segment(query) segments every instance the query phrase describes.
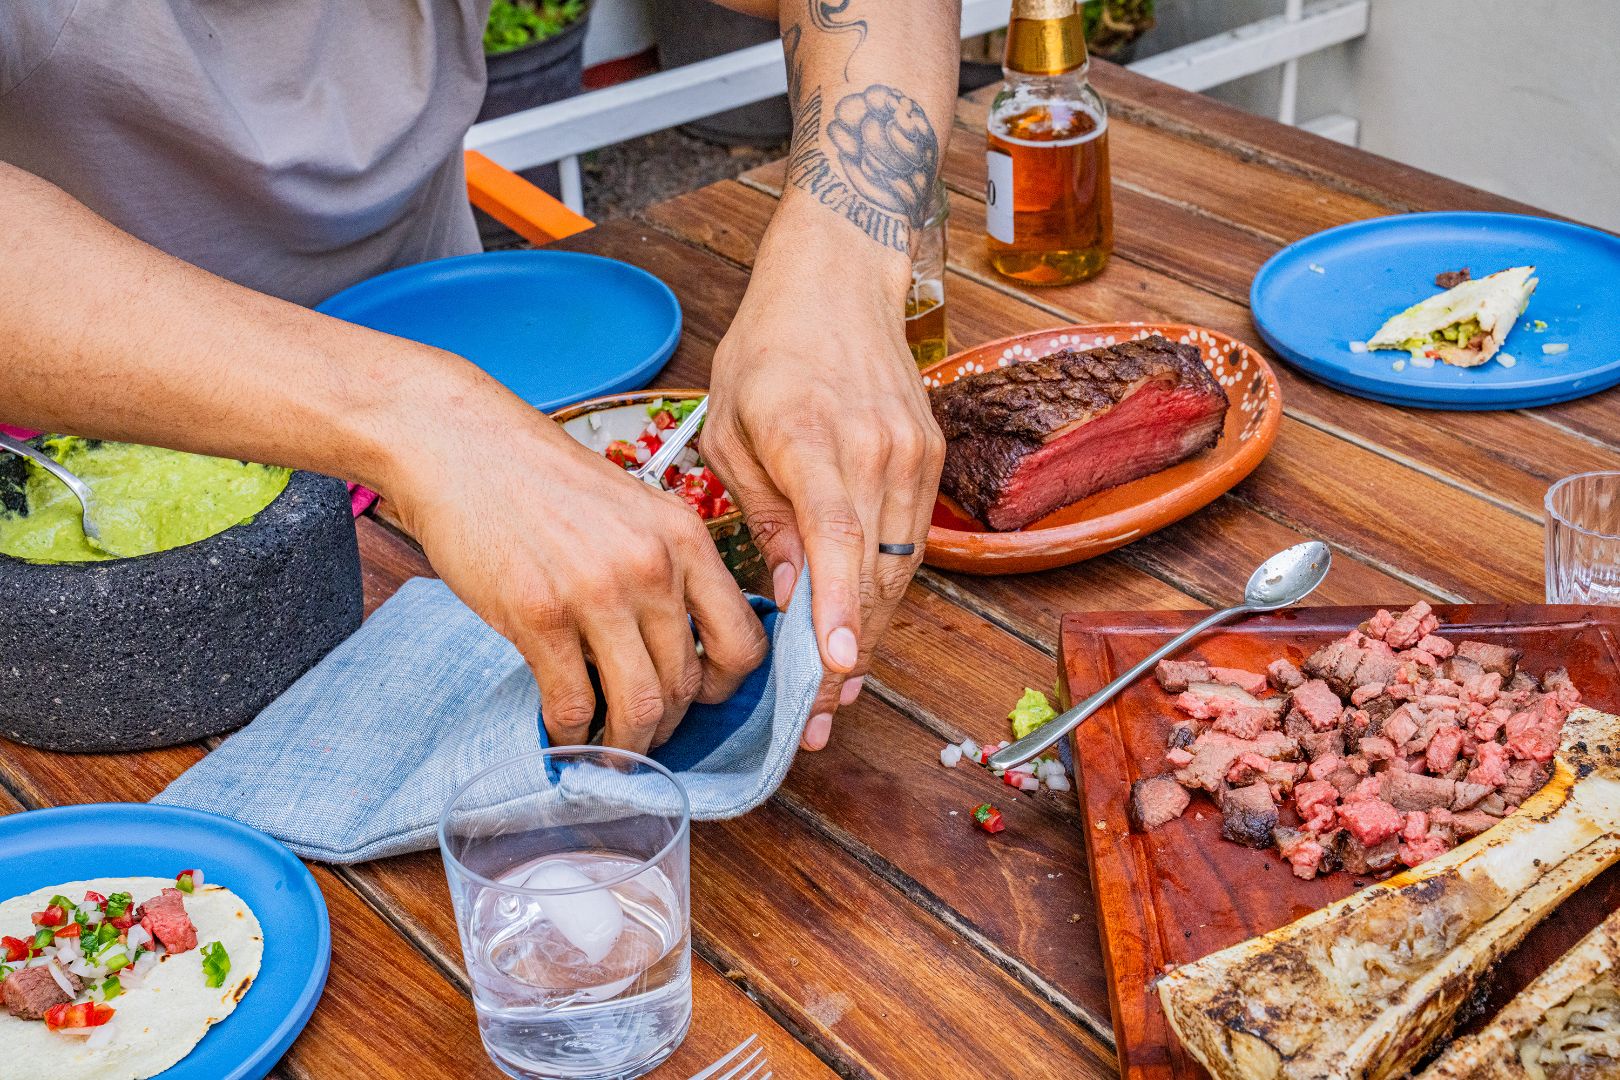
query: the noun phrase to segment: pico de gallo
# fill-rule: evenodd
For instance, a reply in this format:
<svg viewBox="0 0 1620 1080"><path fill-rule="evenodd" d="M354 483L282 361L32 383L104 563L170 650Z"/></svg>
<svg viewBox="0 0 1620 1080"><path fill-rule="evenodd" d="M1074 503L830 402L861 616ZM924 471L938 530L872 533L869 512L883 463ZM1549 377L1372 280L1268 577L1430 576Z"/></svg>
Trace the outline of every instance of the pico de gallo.
<svg viewBox="0 0 1620 1080"><path fill-rule="evenodd" d="M734 506L719 479L703 463L694 439L661 477L663 487L681 497L706 521L731 513ZM663 433L677 427L698 404L696 399L675 401L661 399L646 406L650 420L635 440L615 440L606 447L604 454L608 460L627 470L632 470L646 463L663 444Z"/></svg>
<svg viewBox="0 0 1620 1080"><path fill-rule="evenodd" d="M110 1003L141 984L166 955L184 953L198 946L197 931L185 908L184 898L202 887L202 871L188 869L177 876L176 885L137 905L129 892L101 893L87 890L79 901L58 893L29 917L33 928L21 936L0 935L0 1005L17 1019L43 1021L49 1030L66 1034L87 1035L111 1021L118 1008ZM203 974L209 987L222 986L231 966L223 945L215 941L203 947Z"/></svg>

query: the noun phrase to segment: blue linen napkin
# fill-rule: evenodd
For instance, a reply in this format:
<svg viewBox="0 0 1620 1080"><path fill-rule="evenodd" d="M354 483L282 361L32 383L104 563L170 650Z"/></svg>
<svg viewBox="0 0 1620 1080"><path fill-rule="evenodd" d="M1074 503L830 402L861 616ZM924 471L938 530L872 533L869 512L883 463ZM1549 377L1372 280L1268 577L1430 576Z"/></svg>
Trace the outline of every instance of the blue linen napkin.
<svg viewBox="0 0 1620 1080"><path fill-rule="evenodd" d="M272 834L306 859L351 864L435 846L438 817L453 794L478 771L541 747L536 683L517 650L457 599L441 581L417 578L408 582L350 637L246 726L182 775L153 801L215 812ZM694 819L734 818L761 804L779 786L792 760L823 674L811 621L808 575L804 575L786 614L760 598L750 598L772 640L771 656L726 704L693 706L671 740L650 755L681 778Z"/></svg>

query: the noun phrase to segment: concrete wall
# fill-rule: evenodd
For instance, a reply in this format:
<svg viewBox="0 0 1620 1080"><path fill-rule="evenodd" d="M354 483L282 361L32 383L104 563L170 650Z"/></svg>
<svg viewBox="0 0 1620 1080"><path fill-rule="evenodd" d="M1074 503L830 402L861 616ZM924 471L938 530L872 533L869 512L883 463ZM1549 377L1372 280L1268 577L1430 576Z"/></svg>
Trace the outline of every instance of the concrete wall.
<svg viewBox="0 0 1620 1080"><path fill-rule="evenodd" d="M1301 62L1299 118L1341 111L1361 121L1360 145L1365 149L1587 222L1620 232L1620 0L1372 0L1371 27L1367 37ZM1143 41L1143 56L1282 11L1282 0L1159 0L1160 26ZM1275 114L1279 79L1270 71L1214 90L1212 95L1261 114Z"/></svg>

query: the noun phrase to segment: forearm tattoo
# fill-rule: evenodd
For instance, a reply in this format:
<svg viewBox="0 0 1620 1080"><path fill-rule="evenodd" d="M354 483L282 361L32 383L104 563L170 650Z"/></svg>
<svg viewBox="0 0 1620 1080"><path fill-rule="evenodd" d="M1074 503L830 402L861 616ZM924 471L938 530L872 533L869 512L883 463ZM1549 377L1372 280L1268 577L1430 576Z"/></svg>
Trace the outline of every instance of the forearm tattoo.
<svg viewBox="0 0 1620 1080"><path fill-rule="evenodd" d="M800 51L804 27L795 23L784 35L790 101L796 117L787 180L860 228L874 241L908 254L911 230L921 228L928 214L939 165L939 140L922 106L898 89L879 83L839 98L830 119L825 119L821 86L805 92ZM815 33L857 32L851 58L866 40L867 21L843 18L854 0L808 0L810 26Z"/></svg>

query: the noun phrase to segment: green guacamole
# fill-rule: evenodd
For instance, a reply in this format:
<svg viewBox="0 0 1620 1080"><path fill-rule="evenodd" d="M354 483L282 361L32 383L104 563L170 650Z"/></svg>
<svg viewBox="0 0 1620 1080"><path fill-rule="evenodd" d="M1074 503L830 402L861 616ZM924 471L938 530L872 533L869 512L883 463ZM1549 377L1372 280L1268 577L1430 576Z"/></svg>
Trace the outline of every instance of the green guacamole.
<svg viewBox="0 0 1620 1080"><path fill-rule="evenodd" d="M290 470L127 443L99 442L71 436L49 436L44 442L45 451L88 484L96 497L94 518L101 532L104 550L92 547L83 534L80 503L63 484L30 462L26 468L26 513L0 511L0 554L43 563L84 562L152 553L194 543L250 519L271 503L288 484Z"/></svg>

